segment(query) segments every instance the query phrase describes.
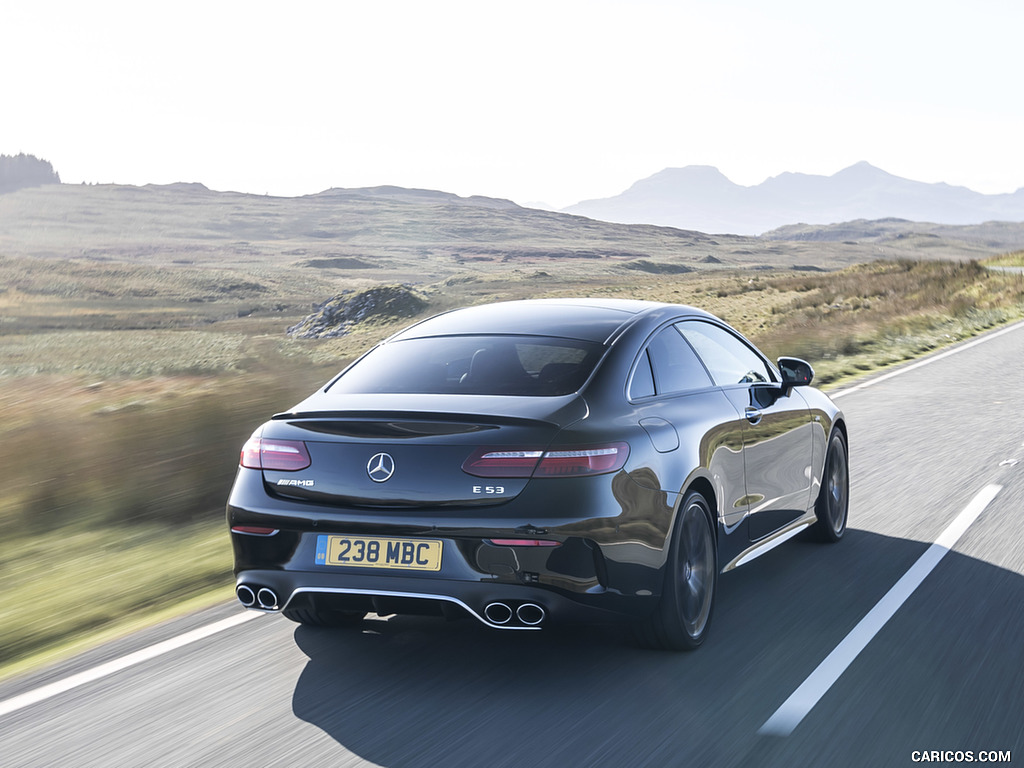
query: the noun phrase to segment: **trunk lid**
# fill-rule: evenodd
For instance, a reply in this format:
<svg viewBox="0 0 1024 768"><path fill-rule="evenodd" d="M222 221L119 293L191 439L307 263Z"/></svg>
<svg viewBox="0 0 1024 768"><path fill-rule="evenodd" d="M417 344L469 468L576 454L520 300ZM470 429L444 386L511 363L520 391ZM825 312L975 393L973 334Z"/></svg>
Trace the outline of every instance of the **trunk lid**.
<svg viewBox="0 0 1024 768"><path fill-rule="evenodd" d="M311 461L309 468L297 471L263 470L269 491L281 496L343 506L401 508L492 505L511 500L525 488L529 478L493 478L473 476L462 469L467 460L482 448L500 451L545 450L561 429L587 415L586 402L578 395L550 398L426 395L348 395L328 398L319 392L288 413L278 414L262 429L262 438L303 441Z"/></svg>

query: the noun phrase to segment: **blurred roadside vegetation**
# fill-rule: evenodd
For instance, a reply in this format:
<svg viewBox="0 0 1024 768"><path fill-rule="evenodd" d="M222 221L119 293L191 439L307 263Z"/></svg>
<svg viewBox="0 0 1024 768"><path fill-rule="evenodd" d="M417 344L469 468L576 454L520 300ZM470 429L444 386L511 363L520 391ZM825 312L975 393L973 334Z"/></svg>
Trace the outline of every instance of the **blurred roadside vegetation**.
<svg viewBox="0 0 1024 768"><path fill-rule="evenodd" d="M247 279L218 270L205 279L194 270L148 272L142 267L64 265L56 280L49 261L0 258L0 460L5 470L5 491L0 498L0 569L7 597L0 605L0 676L72 641L206 593L223 600L231 595L231 551L222 513L242 442L271 414L296 404L371 344L412 320L368 320L343 339L288 340L283 330L347 284L355 291L367 283L324 277L311 281L303 303L301 287L266 276ZM864 264L837 271L720 271L674 275L570 276L510 269L416 287L429 303L423 317L454 306L516 298L572 295L635 298L693 304L723 317L775 357L783 353L804 357L816 368L818 385L836 385L851 377L890 366L1024 316L1024 275L992 270L979 262L900 261ZM1000 265L1024 265L1024 252L1000 258Z"/></svg>
<svg viewBox="0 0 1024 768"><path fill-rule="evenodd" d="M1005 254L984 260L986 266L1001 268L1024 268L1024 251Z"/></svg>

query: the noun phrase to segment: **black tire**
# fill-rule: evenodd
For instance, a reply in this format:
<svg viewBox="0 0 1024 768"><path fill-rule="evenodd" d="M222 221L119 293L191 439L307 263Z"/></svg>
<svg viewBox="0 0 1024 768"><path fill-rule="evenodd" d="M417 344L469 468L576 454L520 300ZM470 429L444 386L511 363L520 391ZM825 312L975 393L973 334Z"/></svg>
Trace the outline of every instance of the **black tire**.
<svg viewBox="0 0 1024 768"><path fill-rule="evenodd" d="M310 609L288 609L281 612L285 618L303 625L325 627L351 627L359 624L367 616L365 612L327 611L321 611Z"/></svg>
<svg viewBox="0 0 1024 768"><path fill-rule="evenodd" d="M717 547L709 504L701 493L690 492L683 501L673 533L662 594L658 607L650 617L636 626L635 633L640 643L647 647L662 650L685 651L697 649L705 640L712 616L718 573Z"/></svg>
<svg viewBox="0 0 1024 768"><path fill-rule="evenodd" d="M819 495L815 505L817 521L812 529L820 541L835 543L842 539L847 526L849 503L849 484L848 453L845 438L841 431L836 430L830 438Z"/></svg>

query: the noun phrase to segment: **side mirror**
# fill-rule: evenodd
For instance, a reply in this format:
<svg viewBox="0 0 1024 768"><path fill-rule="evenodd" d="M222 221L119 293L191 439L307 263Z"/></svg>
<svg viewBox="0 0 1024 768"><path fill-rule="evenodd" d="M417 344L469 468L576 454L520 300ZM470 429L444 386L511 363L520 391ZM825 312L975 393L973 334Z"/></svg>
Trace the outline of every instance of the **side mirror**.
<svg viewBox="0 0 1024 768"><path fill-rule="evenodd" d="M814 372L810 364L801 359L789 357L780 357L777 362L782 376L782 386L784 394L788 394L793 387L809 385L813 379Z"/></svg>

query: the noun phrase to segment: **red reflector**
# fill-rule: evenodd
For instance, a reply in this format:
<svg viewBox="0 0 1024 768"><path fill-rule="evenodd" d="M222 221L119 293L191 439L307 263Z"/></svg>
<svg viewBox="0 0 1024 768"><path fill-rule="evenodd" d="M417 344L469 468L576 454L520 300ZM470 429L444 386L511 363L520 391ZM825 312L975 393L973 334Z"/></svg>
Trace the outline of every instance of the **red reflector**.
<svg viewBox="0 0 1024 768"><path fill-rule="evenodd" d="M560 546L560 542L550 540L530 539L491 539L487 541L491 544L501 546L520 546L543 547L555 547Z"/></svg>
<svg viewBox="0 0 1024 768"><path fill-rule="evenodd" d="M238 533L252 535L268 536L276 534L279 530L273 528L257 526L233 526L230 530L234 533Z"/></svg>
<svg viewBox="0 0 1024 768"><path fill-rule="evenodd" d="M304 442L298 441L264 439L253 437L246 442L241 451L240 462L241 466L248 468L269 470L290 471L305 469L312 464Z"/></svg>

